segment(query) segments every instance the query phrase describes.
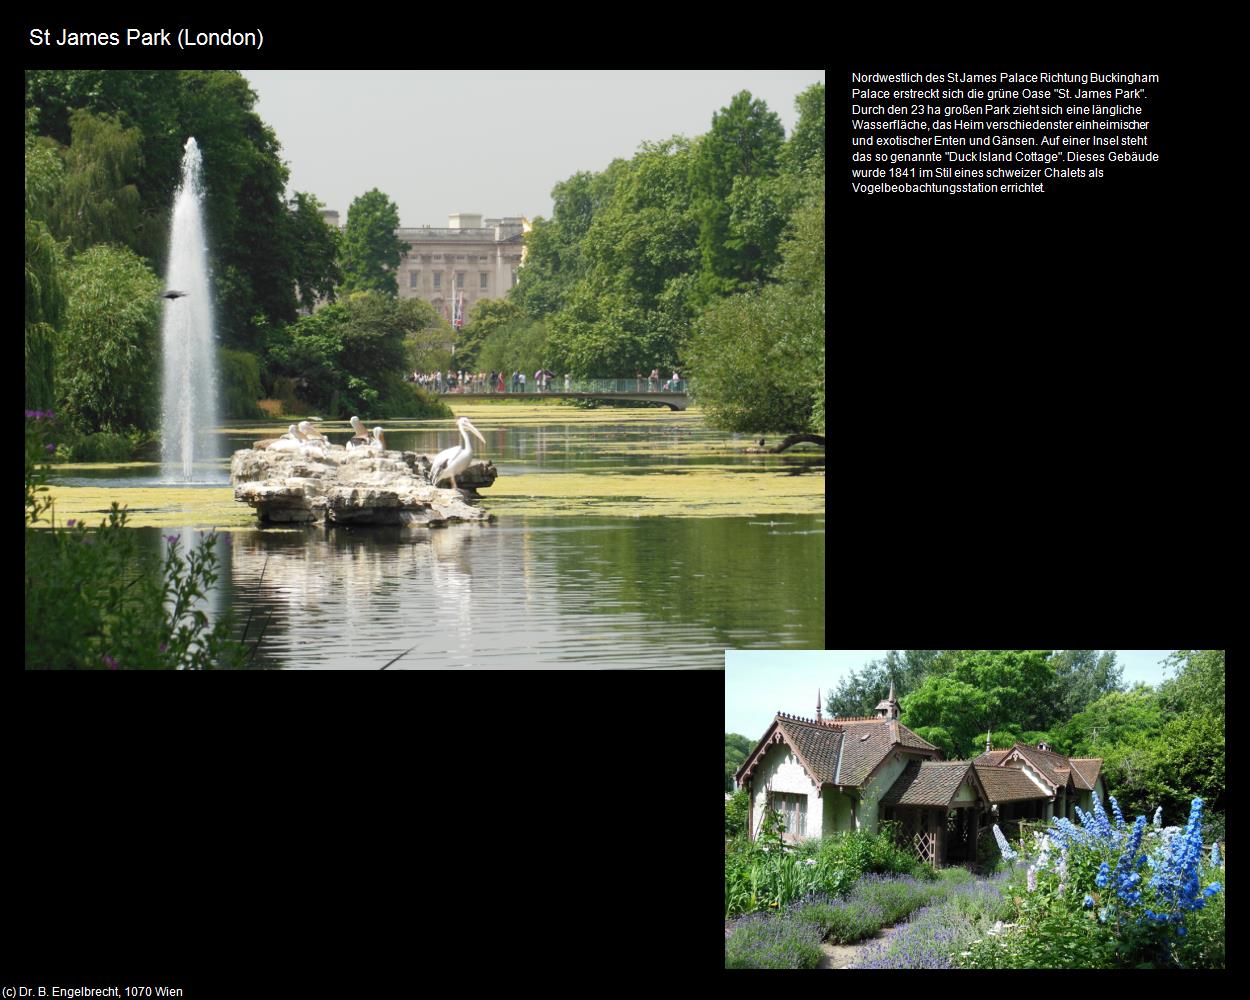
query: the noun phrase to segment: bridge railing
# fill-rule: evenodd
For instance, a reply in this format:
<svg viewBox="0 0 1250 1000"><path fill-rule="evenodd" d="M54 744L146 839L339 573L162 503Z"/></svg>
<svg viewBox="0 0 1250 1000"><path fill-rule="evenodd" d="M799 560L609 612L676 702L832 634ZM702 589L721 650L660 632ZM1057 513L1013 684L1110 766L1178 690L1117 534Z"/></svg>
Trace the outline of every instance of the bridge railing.
<svg viewBox="0 0 1250 1000"><path fill-rule="evenodd" d="M666 393L689 394L689 382L683 378L676 381L665 378L654 380L646 379L578 379L558 377L551 379L543 389L528 376L525 386L513 386L509 378L505 376L503 393L499 390L497 382L467 382L462 386L426 386L434 392L479 395L485 394L506 395L524 392L527 396L558 392L570 392L608 394L631 394Z"/></svg>

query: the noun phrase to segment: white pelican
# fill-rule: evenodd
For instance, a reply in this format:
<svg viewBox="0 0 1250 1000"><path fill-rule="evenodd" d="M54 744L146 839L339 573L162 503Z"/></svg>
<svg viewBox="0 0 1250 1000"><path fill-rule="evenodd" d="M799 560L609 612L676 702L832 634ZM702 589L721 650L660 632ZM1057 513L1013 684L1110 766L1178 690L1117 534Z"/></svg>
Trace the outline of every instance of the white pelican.
<svg viewBox="0 0 1250 1000"><path fill-rule="evenodd" d="M296 424L293 424L288 427L288 432L270 445L269 450L276 451L296 451L300 450L302 444Z"/></svg>
<svg viewBox="0 0 1250 1000"><path fill-rule="evenodd" d="M371 444L371 439L365 427L358 416L351 416L350 421L356 434L345 444L349 451L362 447L367 447Z"/></svg>
<svg viewBox="0 0 1250 1000"><path fill-rule="evenodd" d="M431 484L437 486L440 481L447 478L452 479L452 489L458 489L455 479L456 475L463 473L472 460L471 446L468 435L470 431L485 445L485 440L467 417L460 417L457 422L461 434L462 444L441 451L434 459L431 467L430 480Z"/></svg>
<svg viewBox="0 0 1250 1000"><path fill-rule="evenodd" d="M384 452L386 448L382 426L375 426L373 429L373 438L368 447L375 452Z"/></svg>
<svg viewBox="0 0 1250 1000"><path fill-rule="evenodd" d="M324 443L326 439L315 429L309 421L305 420L300 422L298 426L298 430L301 437L304 441Z"/></svg>

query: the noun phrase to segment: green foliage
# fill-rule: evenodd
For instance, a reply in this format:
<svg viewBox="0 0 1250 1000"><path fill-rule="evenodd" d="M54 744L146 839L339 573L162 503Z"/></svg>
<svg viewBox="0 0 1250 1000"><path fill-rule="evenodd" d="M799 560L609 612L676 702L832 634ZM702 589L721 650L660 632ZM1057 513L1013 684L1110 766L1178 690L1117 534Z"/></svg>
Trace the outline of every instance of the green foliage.
<svg viewBox="0 0 1250 1000"><path fill-rule="evenodd" d="M137 128L123 128L116 117L79 109L70 114L71 144L64 150L65 172L49 210L49 221L58 238L68 241L75 251L82 251L97 243L116 243L132 248L140 221L140 196L135 182L141 162L141 134Z"/></svg>
<svg viewBox="0 0 1250 1000"><path fill-rule="evenodd" d="M790 222L793 231L782 248L781 285L771 285L754 294L733 296L713 304L695 324L695 334L684 354L699 402L714 425L733 431L790 433L823 430L825 317L824 312L824 185L796 211Z"/></svg>
<svg viewBox="0 0 1250 1000"><path fill-rule="evenodd" d="M1223 716L1225 712L1225 667L1223 650L1179 650L1167 657L1166 668L1175 671L1177 675L1161 686L1160 694L1164 707L1170 712L1210 714Z"/></svg>
<svg viewBox="0 0 1250 1000"><path fill-rule="evenodd" d="M823 83L815 83L795 98L795 105L798 115L795 128L781 152L782 169L791 173L818 173L823 175L825 167L825 87Z"/></svg>
<svg viewBox="0 0 1250 1000"><path fill-rule="evenodd" d="M1123 690L1122 678L1123 669L1116 665L1116 651L1081 650L1061 650L1054 653L1050 662L1055 671L1055 704L1052 714L1055 719L1069 718L1079 713L1106 694Z"/></svg>
<svg viewBox="0 0 1250 1000"><path fill-rule="evenodd" d="M1015 928L1002 935L987 936L970 946L970 955L962 960L963 966L969 968L1112 968L1123 966L1117 954L1120 945L1108 927L1099 924L1091 911L1058 908L1039 917L1026 928Z"/></svg>
<svg viewBox="0 0 1250 1000"><path fill-rule="evenodd" d="M108 519L90 530L85 523L36 529L35 524L51 521L46 488L45 450L54 421L28 419L25 446L25 664L27 669L63 668L74 669L189 669L242 665L242 648L230 642L228 618L211 625L200 606L219 576L211 532L184 556L177 538L167 539L163 558L144 549L137 533L126 529L126 512L113 503Z"/></svg>
<svg viewBox="0 0 1250 1000"><path fill-rule="evenodd" d="M823 954L819 946L820 930L818 926L806 920L787 914L778 917L750 920L737 927L726 943L725 968L730 969L814 969L818 966Z"/></svg>
<svg viewBox="0 0 1250 1000"><path fill-rule="evenodd" d="M725 736L725 768L726 792L733 792L733 775L754 747L754 743L746 737L739 734L727 734Z"/></svg>
<svg viewBox="0 0 1250 1000"><path fill-rule="evenodd" d="M817 924L824 932L826 940L835 945L848 944L870 937L887 922L883 911L870 900L865 899L834 905L826 903L818 903L798 908L795 915L798 919Z"/></svg>
<svg viewBox="0 0 1250 1000"><path fill-rule="evenodd" d="M55 239L43 220L50 202L61 181L63 167L55 152L45 144L38 143L33 134L28 131L25 137L25 268L24 333L25 363L25 402L27 410L51 410L55 400L55 343L57 331L63 323L66 304L65 279L66 263L64 249Z"/></svg>
<svg viewBox="0 0 1250 1000"><path fill-rule="evenodd" d="M333 419L358 414L365 420L386 417L451 415L444 405L401 378L409 361L408 338L420 337L438 322L429 304L417 299L400 300L378 292L358 292L327 306L285 328L268 333L270 374L294 379L296 393L311 409Z"/></svg>
<svg viewBox="0 0 1250 1000"><path fill-rule="evenodd" d="M220 370L219 383L221 391L222 415L227 418L243 419L264 417L264 413L256 402L265 395L260 380L260 359L252 353L221 348L218 352Z"/></svg>
<svg viewBox="0 0 1250 1000"><path fill-rule="evenodd" d="M57 362L58 411L80 432L99 430L122 432L133 428L152 429L159 420L158 381L158 335L160 282L143 261L126 248L98 245L76 256L67 275L68 305L63 335L58 339Z"/></svg>
<svg viewBox="0 0 1250 1000"><path fill-rule="evenodd" d="M1208 877L1202 881L1216 880L1225 885L1225 889L1208 898L1204 907L1190 914L1186 920L1188 935L1177 943L1174 950L1175 961L1182 968L1224 969L1226 965L1225 952L1225 909L1226 883L1224 867L1217 869L1207 867Z"/></svg>
<svg viewBox="0 0 1250 1000"><path fill-rule="evenodd" d="M129 460L135 457L137 451L145 446L151 439L147 432L133 431L122 433L104 431L78 436L66 435L64 454L70 460L76 462L120 462Z"/></svg>
<svg viewBox="0 0 1250 1000"><path fill-rule="evenodd" d="M478 302L474 307L469 320L461 329L457 338L455 359L457 368L464 367L476 370L501 370L494 365L482 366L479 362L479 356L484 343L492 334L521 320L523 315L521 308L511 299L489 299Z"/></svg>
<svg viewBox="0 0 1250 1000"><path fill-rule="evenodd" d="M736 838L748 833L747 827L750 805L750 798L746 789L739 789L726 803L726 838Z"/></svg>
<svg viewBox="0 0 1250 1000"><path fill-rule="evenodd" d="M690 185L698 227L698 247L701 259L700 282L702 304L762 280L764 265L758 247L731 231L731 196L740 180L775 174L785 132L778 116L769 110L764 102L752 98L749 92L741 91L727 106L714 114L710 131L700 138L690 166Z"/></svg>
<svg viewBox="0 0 1250 1000"><path fill-rule="evenodd" d="M1064 723L1053 728L1054 744L1058 752L1080 757L1099 757L1107 747L1120 741L1131 740L1138 736L1155 736L1161 731L1164 719L1159 694L1140 682L1127 692L1114 691L1103 696Z"/></svg>
<svg viewBox="0 0 1250 1000"><path fill-rule="evenodd" d="M275 323L294 319L295 255L283 197L287 176L275 134L254 112L256 95L239 72L212 70L33 70L26 73L26 103L33 130L63 146L82 148L80 192L94 192L82 202L83 218L94 226L82 239L121 238L159 272L163 272L171 197L181 178L181 161L186 138L194 135L202 152L206 190L206 229L214 263L217 323L225 344L257 349L251 318L258 313ZM75 132L75 112L82 109L94 115L94 133L81 142ZM138 192L138 222L134 221L131 184ZM137 157L130 146L135 129L140 137Z"/></svg>
<svg viewBox="0 0 1250 1000"><path fill-rule="evenodd" d="M850 899L878 908L882 914L881 925L888 926L897 923L930 901L930 895L925 890L907 882L887 880L883 881L863 881L856 885L851 894Z"/></svg>
<svg viewBox="0 0 1250 1000"><path fill-rule="evenodd" d="M525 372L532 392L532 376L537 369L547 367L548 349L548 327L543 321L521 321L495 331L484 344L479 357L479 369L510 372L514 369Z"/></svg>
<svg viewBox="0 0 1250 1000"><path fill-rule="evenodd" d="M581 377L626 377L658 367L671 369L677 365L680 349L695 315L693 296L697 261L695 221L691 215L689 182L690 144L679 136L662 143L644 143L635 158L617 169L607 202L596 213L581 243L577 267L582 271L576 283L561 290L562 309L551 318L547 360L554 369Z"/></svg>
<svg viewBox="0 0 1250 1000"><path fill-rule="evenodd" d="M291 212L287 217L294 276L298 289L298 299L303 309L311 312L319 298L334 301L337 285L343 280L337 261L340 235L338 230L325 222L321 214L324 205L311 194L296 191L289 203Z"/></svg>
<svg viewBox="0 0 1250 1000"><path fill-rule="evenodd" d="M1188 802L1199 796L1216 810L1225 809L1225 737L1223 717L1201 714L1180 716L1165 723L1156 738L1140 733L1125 736L1119 741L1102 748L1104 779L1126 810L1148 814L1161 804L1167 816L1185 816L1188 812Z"/></svg>
<svg viewBox="0 0 1250 1000"><path fill-rule="evenodd" d="M399 222L398 208L384 193L375 188L354 200L350 206L341 241L341 262L344 292L376 292L395 297L398 293L396 272L408 246L394 234Z"/></svg>

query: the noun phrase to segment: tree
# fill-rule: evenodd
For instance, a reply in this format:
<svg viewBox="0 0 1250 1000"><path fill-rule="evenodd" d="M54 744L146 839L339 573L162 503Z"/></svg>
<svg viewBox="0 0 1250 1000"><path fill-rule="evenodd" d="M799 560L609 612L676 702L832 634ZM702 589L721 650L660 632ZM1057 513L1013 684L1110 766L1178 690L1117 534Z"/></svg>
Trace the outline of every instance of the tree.
<svg viewBox="0 0 1250 1000"><path fill-rule="evenodd" d="M1160 732L1165 720L1162 704L1158 693L1146 685L1139 683L1127 692L1112 691L1091 703L1074 716L1051 729L1054 744L1057 751L1073 756L1099 756L1112 744L1127 741L1137 736L1153 738Z"/></svg>
<svg viewBox="0 0 1250 1000"><path fill-rule="evenodd" d="M627 376L656 367L675 368L694 315L693 283L698 261L696 246L697 227L690 211L690 143L679 136L661 143L644 143L633 159L617 169L606 205L596 211L580 247L579 266L585 271L573 286L563 292L564 306L550 321L549 364L582 377Z"/></svg>
<svg viewBox="0 0 1250 1000"><path fill-rule="evenodd" d="M518 272L518 283L508 296L531 318L541 318L557 312L567 304L572 288L585 275L588 265L582 244L594 220L611 199L616 184L629 169L626 160L616 159L600 173L580 172L554 186L552 191L553 215L551 220L535 219L526 238L526 262Z"/></svg>
<svg viewBox="0 0 1250 1000"><path fill-rule="evenodd" d="M396 272L408 246L395 235L399 222L398 208L385 194L376 188L355 199L350 207L341 245L341 259L344 291L376 291L395 297L398 293Z"/></svg>
<svg viewBox="0 0 1250 1000"><path fill-rule="evenodd" d="M339 233L336 228L326 223L321 213L324 205L311 194L296 191L289 203L290 213L288 217L293 261L293 268L300 305L307 311L311 312L319 299L334 301L335 289L342 279L337 261L338 255Z"/></svg>
<svg viewBox="0 0 1250 1000"><path fill-rule="evenodd" d="M1061 650L1052 655L1051 664L1055 670L1055 685L1056 699L1051 718L1056 721L1069 719L1105 694L1122 689L1122 669L1116 665L1116 651L1078 650Z"/></svg>
<svg viewBox="0 0 1250 1000"><path fill-rule="evenodd" d="M296 379L299 396L327 416L341 417L357 413L363 418L450 415L446 407L401 380L408 358L408 341L439 322L430 304L418 299L399 300L379 292L356 292L272 334L269 361L272 372Z"/></svg>
<svg viewBox="0 0 1250 1000"><path fill-rule="evenodd" d="M482 300L475 305L468 321L459 332L456 345L457 350L455 357L457 367L463 366L481 368L478 364L479 353L485 341L496 331L522 318L522 309L513 300L505 299Z"/></svg>
<svg viewBox="0 0 1250 1000"><path fill-rule="evenodd" d="M727 734L725 736L725 744L726 792L733 792L733 775L754 747L754 742L739 734Z"/></svg>
<svg viewBox="0 0 1250 1000"><path fill-rule="evenodd" d="M70 115L71 143L63 152L65 167L64 177L51 206L49 221L58 237L68 241L76 252L95 244L108 242L132 247L140 221L140 196L135 182L141 162L141 134L137 128L123 128L115 117L95 114L79 108Z"/></svg>
<svg viewBox="0 0 1250 1000"><path fill-rule="evenodd" d="M59 340L57 358L59 408L80 432L101 430L118 433L132 429L152 429L158 422L158 335L161 285L156 275L129 249L99 244L76 256L68 271L68 304L64 332Z"/></svg>
<svg viewBox="0 0 1250 1000"><path fill-rule="evenodd" d="M791 235L782 246L781 283L752 294L736 295L714 304L695 323L695 334L685 352L685 362L700 402L713 425L730 431L798 433L824 430L824 200L823 185L794 212Z"/></svg>
<svg viewBox="0 0 1250 1000"><path fill-rule="evenodd" d="M63 168L55 152L28 131L25 137L25 287L24 314L25 378L25 405L27 410L52 410L55 400L55 336L64 319L66 300L64 281L66 265L64 250L41 219L60 182Z"/></svg>
<svg viewBox="0 0 1250 1000"><path fill-rule="evenodd" d="M714 114L710 131L700 138L691 168L691 181L699 226L698 245L702 263L700 281L703 304L758 280L763 271L763 262L756 246L739 239L731 239L729 201L737 179L765 176L776 172L777 159L784 140L784 129L778 116L744 90L735 96L728 106Z"/></svg>
<svg viewBox="0 0 1250 1000"><path fill-rule="evenodd" d="M823 176L825 167L825 84L816 82L796 97L794 101L798 116L795 128L781 152L781 163L783 171L794 173L816 172Z"/></svg>
<svg viewBox="0 0 1250 1000"><path fill-rule="evenodd" d="M1223 650L1177 650L1166 659L1166 668L1176 672L1176 676L1163 683L1160 692L1167 710L1179 713L1215 714L1221 716L1225 715L1225 667Z"/></svg>

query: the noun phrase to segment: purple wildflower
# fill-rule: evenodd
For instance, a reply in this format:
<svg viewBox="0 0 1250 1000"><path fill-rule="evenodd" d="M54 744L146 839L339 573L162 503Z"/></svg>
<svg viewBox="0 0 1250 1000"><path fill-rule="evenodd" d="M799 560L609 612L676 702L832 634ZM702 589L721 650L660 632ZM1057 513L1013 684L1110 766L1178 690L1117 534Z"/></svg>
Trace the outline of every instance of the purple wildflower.
<svg viewBox="0 0 1250 1000"><path fill-rule="evenodd" d="M107 667L112 670L118 669L118 662L108 654L103 654L103 660Z"/></svg>
<svg viewBox="0 0 1250 1000"><path fill-rule="evenodd" d="M76 519L67 519L67 527L74 527L76 523Z"/></svg>

